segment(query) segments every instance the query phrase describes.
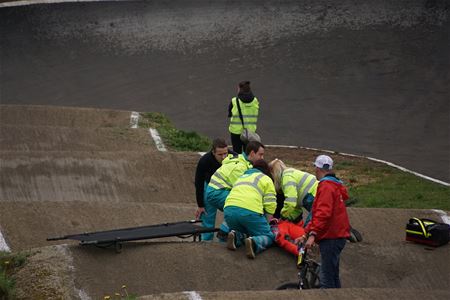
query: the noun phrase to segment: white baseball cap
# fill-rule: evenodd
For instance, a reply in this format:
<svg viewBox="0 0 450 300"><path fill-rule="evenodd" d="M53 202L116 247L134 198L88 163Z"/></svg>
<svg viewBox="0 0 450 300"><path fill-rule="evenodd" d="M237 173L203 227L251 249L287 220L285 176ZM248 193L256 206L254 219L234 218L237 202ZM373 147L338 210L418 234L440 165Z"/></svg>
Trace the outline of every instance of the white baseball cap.
<svg viewBox="0 0 450 300"><path fill-rule="evenodd" d="M314 167L315 166L318 168L326 170L331 170L333 166L333 161L330 156L324 155L319 155L316 159L314 163Z"/></svg>

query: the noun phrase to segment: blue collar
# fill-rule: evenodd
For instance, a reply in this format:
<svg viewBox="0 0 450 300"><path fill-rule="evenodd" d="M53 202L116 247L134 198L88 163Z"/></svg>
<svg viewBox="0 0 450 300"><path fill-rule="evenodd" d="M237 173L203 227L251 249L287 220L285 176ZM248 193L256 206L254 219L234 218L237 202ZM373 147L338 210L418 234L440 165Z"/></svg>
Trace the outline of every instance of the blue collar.
<svg viewBox="0 0 450 300"><path fill-rule="evenodd" d="M248 169L247 172L246 170L244 174L251 174L258 173L262 173L259 169L253 168Z"/></svg>
<svg viewBox="0 0 450 300"><path fill-rule="evenodd" d="M341 184L343 184L343 182L334 175L336 174L328 174L325 176L321 179L320 178L320 182L323 181L331 181Z"/></svg>

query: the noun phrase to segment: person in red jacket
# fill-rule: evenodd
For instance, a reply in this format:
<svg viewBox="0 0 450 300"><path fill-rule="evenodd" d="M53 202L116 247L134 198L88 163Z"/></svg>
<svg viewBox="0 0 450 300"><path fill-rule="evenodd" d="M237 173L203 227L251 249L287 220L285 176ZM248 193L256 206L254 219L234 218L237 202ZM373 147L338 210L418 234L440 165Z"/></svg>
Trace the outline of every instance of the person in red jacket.
<svg viewBox="0 0 450 300"><path fill-rule="evenodd" d="M313 213L311 221L305 229L306 236L301 237L299 241L303 241L307 238L305 248L311 248L314 243L318 244L320 249L321 261L320 280L321 288L340 288L341 284L339 276L339 264L341 251L345 248L346 240L350 235L350 226L345 201L349 198L347 190L341 181L335 175L332 170L333 165L333 161L328 155L319 155L314 162L316 177L319 181L317 192L312 209Z"/></svg>

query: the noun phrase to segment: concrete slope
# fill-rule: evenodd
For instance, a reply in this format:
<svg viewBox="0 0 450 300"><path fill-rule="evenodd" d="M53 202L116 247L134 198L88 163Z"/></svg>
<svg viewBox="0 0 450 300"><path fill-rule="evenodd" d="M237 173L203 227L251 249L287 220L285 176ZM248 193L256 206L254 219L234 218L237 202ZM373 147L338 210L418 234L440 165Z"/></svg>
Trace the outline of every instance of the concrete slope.
<svg viewBox="0 0 450 300"><path fill-rule="evenodd" d="M51 126L59 128L63 127L92 129L118 127L129 127L131 114L130 111L126 111L102 109L61 107L55 106L23 105L7 105L3 98L0 107L0 125L25 126Z"/></svg>
<svg viewBox="0 0 450 300"><path fill-rule="evenodd" d="M114 250L80 246L70 241L45 242L46 238L78 233L186 220L191 219L196 208L193 184L194 169L199 158L197 153L155 151L153 144L142 143L139 131L128 130L127 113L96 110L51 108L47 111L41 107L24 107L25 115L29 117L31 123L23 125L16 121L21 114L17 107L2 106L2 147L0 151L0 230L13 251L31 250L30 262L16 275L22 298L45 299L87 298L97 299L107 294L111 294L126 283L130 292L140 295L183 292L193 290L218 293L205 293L206 297L228 297L226 292L235 291L230 297L256 297L260 293L248 294L248 291L268 291L279 285L297 279L294 257L275 246L252 260L246 258L242 248L235 252L228 251L222 243L194 243L176 238L154 241L144 241L125 244L121 254L116 254ZM428 210L372 209L349 208L351 224L363 234L363 243L347 244L342 257L341 271L343 287L350 288L348 298L391 296L406 290L418 289L434 298L447 294L450 253L449 245L435 249L405 242L405 225L410 217L427 217L439 220L439 213ZM270 149L266 159L278 157L293 165L309 170L312 160L317 153L296 149ZM327 292L313 291L310 299L332 297ZM110 139L114 127L124 131L120 136ZM67 117L52 117L52 111L59 112ZM341 159L336 153L336 162ZM340 290L337 297L343 297Z"/></svg>
<svg viewBox="0 0 450 300"><path fill-rule="evenodd" d="M142 1L48 4L0 8L1 63L1 102L12 104L46 104L165 112L180 128L197 130L210 136L227 136L227 108L231 97L235 95L237 82L248 79L252 81L255 94L262 100L259 130L265 143L302 145L373 156L390 161L449 182L449 114L450 82L449 1L414 0L312 1L307 0L259 1L250 0L240 1L218 0L214 1L177 0L173 1Z"/></svg>
<svg viewBox="0 0 450 300"><path fill-rule="evenodd" d="M338 290L314 290L292 291L273 291L251 292L202 292L197 294L204 300L214 299L219 300L235 300L244 299L248 300L269 299L279 298L288 299L302 299L309 300L360 299L375 300L380 299L396 299L400 300L419 299L434 299L438 300L450 297L450 292L446 290L426 291L414 289L385 289L365 288L363 289L349 288ZM162 294L139 297L140 300L172 300L185 299L191 295L188 291L184 293Z"/></svg>
<svg viewBox="0 0 450 300"><path fill-rule="evenodd" d="M7 241L10 248L16 251L25 251L31 248L43 247L54 244L77 243L70 240L64 240L47 243L46 239L52 237L61 237L66 235L133 227L189 220L193 219L195 209L192 205L159 203L153 204L149 203L91 202L80 201L60 202L42 201L40 202L22 202L0 203L1 230Z"/></svg>
<svg viewBox="0 0 450 300"><path fill-rule="evenodd" d="M121 254L117 255L111 250L89 249L75 246L70 247L78 274L77 281L91 295L99 296L123 283L139 295L167 292L198 291L229 291L270 290L283 283L295 280L296 276L294 258L277 247L268 250L253 260L247 260L243 249L233 252L227 250L223 244L215 243L173 243L139 243L127 245ZM358 225L366 240L361 243L353 244L348 243L343 253L341 263L342 287L350 288L415 289L432 291L442 289L447 290L450 282L448 276L450 269L446 262L450 260L450 247L430 248L404 241L404 223L403 216L426 216L427 212L412 211L405 213L388 209L382 210L384 217L380 219L375 211L373 215L370 210L353 209L351 214L373 221ZM370 231L374 228L378 228L380 238L374 241ZM395 219L403 226L392 227L386 220ZM388 235L390 231L396 232L398 236Z"/></svg>

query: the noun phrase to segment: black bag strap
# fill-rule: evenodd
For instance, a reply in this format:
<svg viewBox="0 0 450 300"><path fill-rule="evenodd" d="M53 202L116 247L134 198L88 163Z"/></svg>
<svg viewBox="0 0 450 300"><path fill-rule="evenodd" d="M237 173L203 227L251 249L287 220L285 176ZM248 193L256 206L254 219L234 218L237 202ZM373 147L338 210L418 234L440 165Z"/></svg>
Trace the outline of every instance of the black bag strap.
<svg viewBox="0 0 450 300"><path fill-rule="evenodd" d="M243 127L245 129L244 121L243 120L243 116L241 110L240 103L239 103L240 101L238 96L236 96L236 101L239 114L240 119Z"/></svg>

